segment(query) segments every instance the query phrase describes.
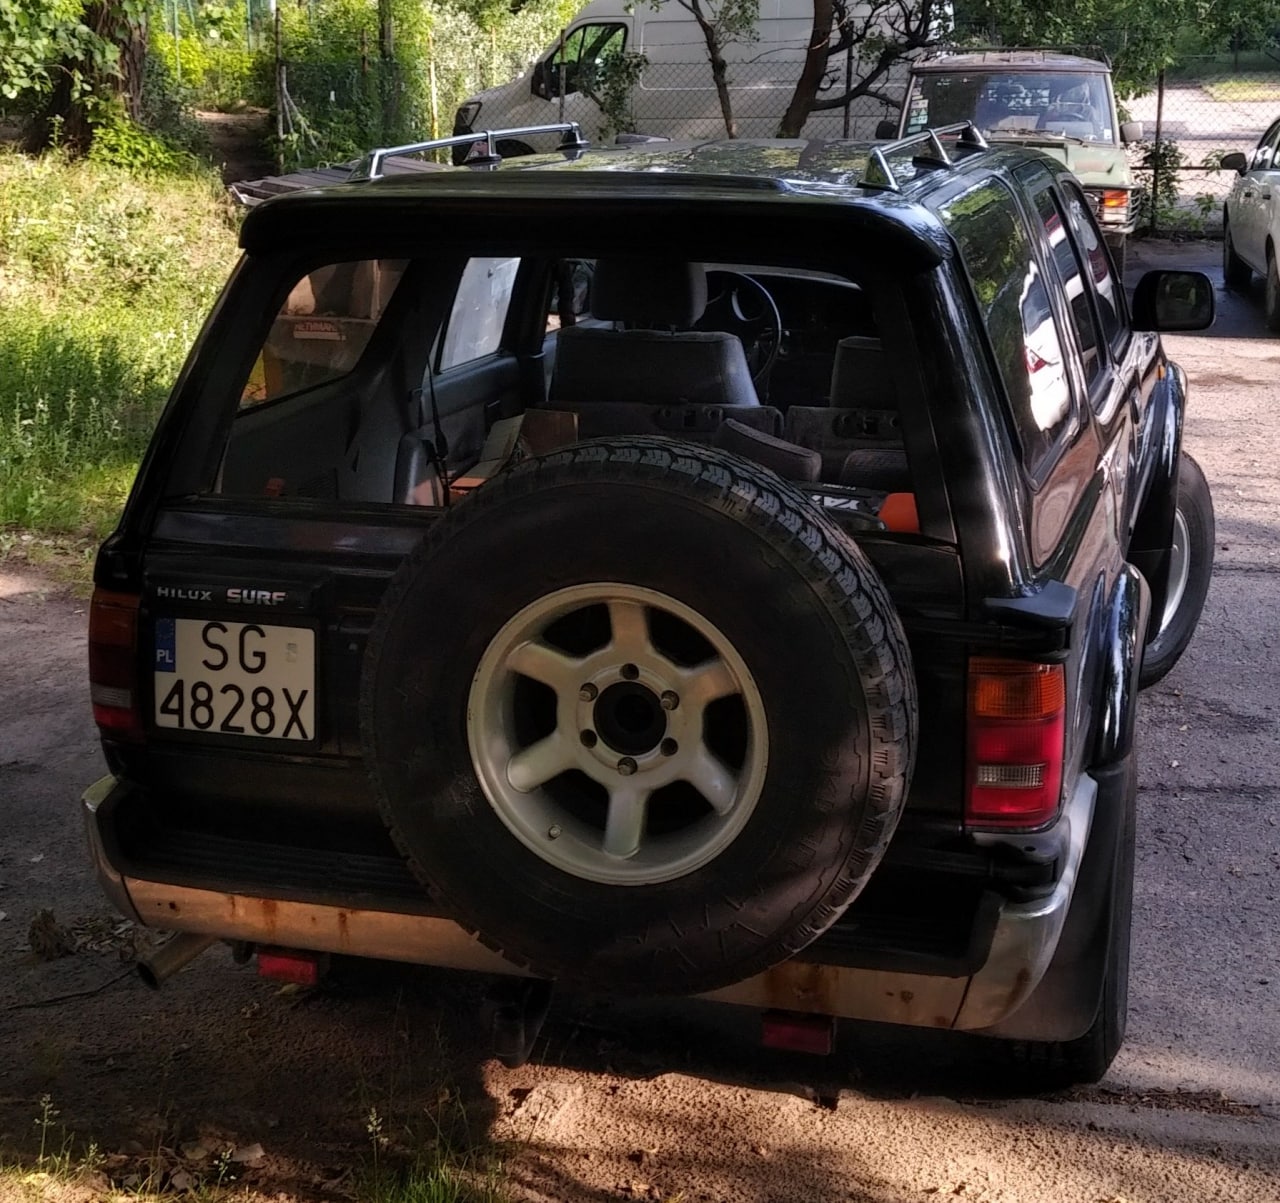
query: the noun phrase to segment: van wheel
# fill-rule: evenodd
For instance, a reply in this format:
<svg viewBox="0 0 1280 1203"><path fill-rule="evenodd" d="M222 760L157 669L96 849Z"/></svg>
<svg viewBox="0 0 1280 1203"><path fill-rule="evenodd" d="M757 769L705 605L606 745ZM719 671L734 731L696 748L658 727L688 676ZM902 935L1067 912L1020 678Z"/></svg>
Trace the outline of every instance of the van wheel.
<svg viewBox="0 0 1280 1203"><path fill-rule="evenodd" d="M1177 506L1175 514L1168 589L1159 629L1145 648L1139 684L1144 688L1162 679L1177 664L1193 637L1203 609L1211 580L1216 536L1212 497L1202 469L1188 453L1182 451L1179 464Z"/></svg>
<svg viewBox="0 0 1280 1203"><path fill-rule="evenodd" d="M361 689L362 746L385 821L417 876L484 942L536 975L612 992L695 994L740 981L792 956L828 928L867 883L898 821L913 766L918 710L909 650L892 603L869 560L807 497L762 468L718 450L657 437L589 442L524 462L485 484L441 519L392 579L369 637Z"/></svg>
<svg viewBox="0 0 1280 1203"><path fill-rule="evenodd" d="M503 158L511 158L529 156L535 153L532 147L522 142L515 140L500 140L495 145L496 152Z"/></svg>

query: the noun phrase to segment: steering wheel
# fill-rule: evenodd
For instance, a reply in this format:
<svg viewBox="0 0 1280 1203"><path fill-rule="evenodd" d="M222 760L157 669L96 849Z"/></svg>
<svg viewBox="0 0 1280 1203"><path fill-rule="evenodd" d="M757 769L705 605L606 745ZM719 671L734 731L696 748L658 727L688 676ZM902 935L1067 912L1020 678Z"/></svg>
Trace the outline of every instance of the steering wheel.
<svg viewBox="0 0 1280 1203"><path fill-rule="evenodd" d="M694 329L730 333L739 338L743 345L753 382L762 401L767 401L768 381L783 341L784 329L779 309L769 291L754 277L734 271L716 270L708 273L708 304Z"/></svg>

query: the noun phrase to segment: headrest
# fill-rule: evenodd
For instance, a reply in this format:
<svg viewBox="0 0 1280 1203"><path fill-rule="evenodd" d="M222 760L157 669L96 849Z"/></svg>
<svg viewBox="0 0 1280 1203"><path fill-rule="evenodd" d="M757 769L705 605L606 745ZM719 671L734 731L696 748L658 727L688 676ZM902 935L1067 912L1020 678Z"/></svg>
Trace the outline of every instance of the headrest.
<svg viewBox="0 0 1280 1203"><path fill-rule="evenodd" d="M855 408L871 406L883 409L897 409L897 401L892 380L888 376L881 342L879 338L860 336L850 336L840 340L837 344L832 376L830 404L834 407Z"/></svg>
<svg viewBox="0 0 1280 1203"><path fill-rule="evenodd" d="M597 261L592 283L590 305L592 316L600 320L620 322L645 327L689 328L702 316L707 300L706 271L702 264L649 258L602 258Z"/></svg>

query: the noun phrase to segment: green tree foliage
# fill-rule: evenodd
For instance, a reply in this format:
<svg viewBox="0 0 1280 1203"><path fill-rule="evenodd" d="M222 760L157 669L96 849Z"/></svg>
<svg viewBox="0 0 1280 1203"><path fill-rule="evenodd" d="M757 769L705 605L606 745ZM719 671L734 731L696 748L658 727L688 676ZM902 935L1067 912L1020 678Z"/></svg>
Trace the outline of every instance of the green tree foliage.
<svg viewBox="0 0 1280 1203"><path fill-rule="evenodd" d="M93 125L101 106L122 95L135 103L141 67L140 36L145 20L145 0L0 0L0 95L31 117L30 140L34 149L56 140L69 149L84 151L91 141Z"/></svg>
<svg viewBox="0 0 1280 1203"><path fill-rule="evenodd" d="M735 138L737 134L728 79L728 65L724 57L724 49L732 43L756 41L758 37L759 0L649 0L651 7L658 9L668 2L676 3L693 17L703 37L727 137Z"/></svg>
<svg viewBox="0 0 1280 1203"><path fill-rule="evenodd" d="M865 95L880 100L888 107L896 107L900 98L882 91L894 68L908 58L939 43L949 32L947 17L950 5L940 0L814 0L814 19L810 41L797 85L778 129L778 137L799 137L811 112L840 109ZM851 55L854 69L847 88L819 95L819 89L833 62L839 62Z"/></svg>
<svg viewBox="0 0 1280 1203"><path fill-rule="evenodd" d="M1224 48L1239 34L1250 40L1266 37L1280 25L1280 0L1056 0L1050 5L1041 0L962 0L955 8L957 26L980 40L1012 46L1078 46L1084 51L1093 46L1111 56L1116 90L1123 95L1136 95L1151 89L1158 72L1176 61L1180 38L1190 29L1207 52Z"/></svg>
<svg viewBox="0 0 1280 1203"><path fill-rule="evenodd" d="M84 7L80 0L0 0L0 95L10 102L48 94L52 90L58 62L82 58L93 45L92 31L80 21Z"/></svg>
<svg viewBox="0 0 1280 1203"><path fill-rule="evenodd" d="M314 5L282 5L280 12L288 95L284 160L291 165L351 159L373 146L405 143L450 133L457 105L468 96L517 76L545 49L579 6L576 0L531 0L519 7L480 0L446 3L441 0L322 0Z"/></svg>

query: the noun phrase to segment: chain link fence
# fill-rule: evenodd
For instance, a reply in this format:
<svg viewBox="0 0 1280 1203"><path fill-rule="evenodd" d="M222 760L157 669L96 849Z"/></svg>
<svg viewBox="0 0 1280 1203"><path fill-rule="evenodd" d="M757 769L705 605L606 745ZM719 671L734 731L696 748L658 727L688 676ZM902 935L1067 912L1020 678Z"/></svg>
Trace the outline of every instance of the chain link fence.
<svg viewBox="0 0 1280 1203"><path fill-rule="evenodd" d="M593 143L608 142L623 132L696 139L773 137L791 100L804 46L745 43L727 47L724 79L715 80L702 40L663 45L658 63L631 53L603 22L555 47L556 27L547 11L487 32L463 13L442 7L431 9L431 30L421 55L410 65L380 57L376 36L358 57L325 63L294 58L287 38L279 47L276 111L280 141L291 163L333 161L356 157L370 147L450 135L459 104L489 88L478 113L469 114L477 130L576 120ZM1223 203L1236 175L1220 167L1221 156L1234 150L1249 153L1280 110L1280 48L1270 46L1209 57L1186 57L1151 81L1138 97L1121 101L1122 118L1143 122L1143 141L1128 148L1140 195L1140 229L1150 233L1213 234L1221 231ZM877 83L878 95L843 99L865 70L856 54L830 61L802 135L812 139L873 138L882 119L896 117L896 101L906 89L905 64ZM534 140L527 149L551 149L556 139Z"/></svg>
<svg viewBox="0 0 1280 1203"><path fill-rule="evenodd" d="M1186 58L1153 80L1149 93L1121 103L1130 118L1144 123L1144 143L1131 151L1135 173L1146 189L1141 227L1155 233L1220 234L1224 201L1237 175L1220 167L1221 156L1235 150L1249 155L1268 126L1280 115L1280 49L1269 48L1210 57Z"/></svg>

